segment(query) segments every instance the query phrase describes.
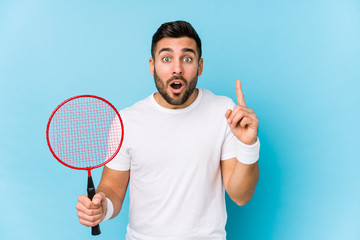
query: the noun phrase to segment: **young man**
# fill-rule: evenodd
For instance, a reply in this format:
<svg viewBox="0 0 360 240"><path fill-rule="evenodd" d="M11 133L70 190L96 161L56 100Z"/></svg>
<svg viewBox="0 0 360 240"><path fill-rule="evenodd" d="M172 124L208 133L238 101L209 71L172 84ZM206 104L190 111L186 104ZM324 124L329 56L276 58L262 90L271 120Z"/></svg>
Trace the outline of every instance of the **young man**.
<svg viewBox="0 0 360 240"><path fill-rule="evenodd" d="M86 195L80 196L77 206L80 223L87 226L94 226L105 220L116 216L120 211L130 179L130 208L126 239L131 240L179 239L184 240L207 239L226 239L225 225L226 221L226 213L224 188L233 201L241 206L252 198L259 176L257 160L259 155L259 141L257 137L258 121L254 112L246 107L239 80L235 83L238 103L236 107L230 98L215 95L207 90L196 88L197 78L201 75L203 68L203 60L201 56L201 42L196 32L189 23L182 21L164 23L153 36L152 47L152 56L149 60L150 71L154 78L158 92L120 112L125 128L124 142L119 154L104 168L102 177L95 196L91 202Z"/></svg>

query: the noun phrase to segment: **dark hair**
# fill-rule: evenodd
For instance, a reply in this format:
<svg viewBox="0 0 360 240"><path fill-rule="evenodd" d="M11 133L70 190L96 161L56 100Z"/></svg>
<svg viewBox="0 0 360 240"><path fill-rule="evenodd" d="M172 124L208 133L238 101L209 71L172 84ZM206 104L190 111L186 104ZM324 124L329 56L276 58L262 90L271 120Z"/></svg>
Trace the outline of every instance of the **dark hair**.
<svg viewBox="0 0 360 240"><path fill-rule="evenodd" d="M168 37L173 38L188 37L194 39L197 45L197 49L199 54L199 58L200 60L202 54L201 45L201 41L197 33L190 23L189 23L185 21L176 21L172 22L169 22L162 24L154 34L152 39L151 52L152 57L154 58L156 45L162 38Z"/></svg>

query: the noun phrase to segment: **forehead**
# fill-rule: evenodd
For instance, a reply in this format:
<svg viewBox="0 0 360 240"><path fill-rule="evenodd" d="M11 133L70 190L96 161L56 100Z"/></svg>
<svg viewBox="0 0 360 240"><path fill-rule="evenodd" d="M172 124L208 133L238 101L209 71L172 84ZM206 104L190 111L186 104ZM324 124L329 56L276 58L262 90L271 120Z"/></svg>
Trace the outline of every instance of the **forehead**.
<svg viewBox="0 0 360 240"><path fill-rule="evenodd" d="M155 54L158 55L162 50L167 49L171 50L174 52L181 52L185 49L191 49L197 52L197 48L196 41L193 39L188 37L174 38L167 37L163 38L159 41L158 42L156 46Z"/></svg>

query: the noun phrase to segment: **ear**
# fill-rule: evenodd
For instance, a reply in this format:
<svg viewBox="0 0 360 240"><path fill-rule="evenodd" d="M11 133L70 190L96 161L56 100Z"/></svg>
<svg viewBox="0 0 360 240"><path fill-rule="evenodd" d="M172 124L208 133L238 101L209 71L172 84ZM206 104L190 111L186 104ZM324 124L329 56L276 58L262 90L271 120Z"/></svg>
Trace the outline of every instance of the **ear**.
<svg viewBox="0 0 360 240"><path fill-rule="evenodd" d="M151 75L154 76L154 63L155 65L154 60L151 56L149 59L149 66Z"/></svg>
<svg viewBox="0 0 360 240"><path fill-rule="evenodd" d="M198 72L198 76L201 76L203 69L203 59L202 57L199 61Z"/></svg>

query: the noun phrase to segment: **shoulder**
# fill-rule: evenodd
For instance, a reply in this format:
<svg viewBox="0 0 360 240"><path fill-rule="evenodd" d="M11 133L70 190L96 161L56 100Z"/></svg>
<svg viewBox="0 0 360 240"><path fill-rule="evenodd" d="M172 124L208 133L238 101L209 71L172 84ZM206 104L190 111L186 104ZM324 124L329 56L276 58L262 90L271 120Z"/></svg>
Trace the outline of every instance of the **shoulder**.
<svg viewBox="0 0 360 240"><path fill-rule="evenodd" d="M143 111L144 109L148 109L151 105L151 99L150 101L151 96L148 97L139 101L135 103L131 106L120 110L120 114L121 113L128 115L126 114L131 114L139 111Z"/></svg>
<svg viewBox="0 0 360 240"><path fill-rule="evenodd" d="M145 114L152 111L151 96L148 97L135 103L131 106L123 109L119 111L120 116L124 119L130 119L132 120L144 115Z"/></svg>
<svg viewBox="0 0 360 240"><path fill-rule="evenodd" d="M226 96L217 95L206 89L199 89L202 93L202 100L207 104L217 106L219 107L230 108L234 107L235 105L232 99Z"/></svg>

